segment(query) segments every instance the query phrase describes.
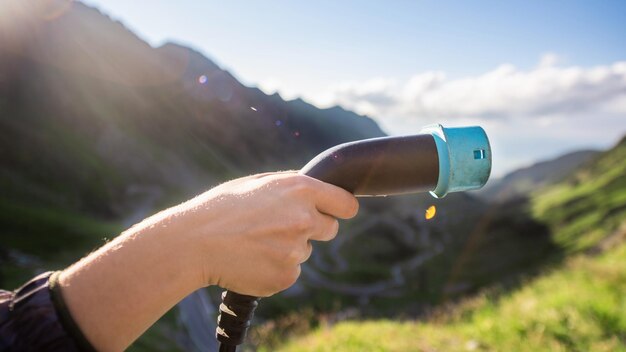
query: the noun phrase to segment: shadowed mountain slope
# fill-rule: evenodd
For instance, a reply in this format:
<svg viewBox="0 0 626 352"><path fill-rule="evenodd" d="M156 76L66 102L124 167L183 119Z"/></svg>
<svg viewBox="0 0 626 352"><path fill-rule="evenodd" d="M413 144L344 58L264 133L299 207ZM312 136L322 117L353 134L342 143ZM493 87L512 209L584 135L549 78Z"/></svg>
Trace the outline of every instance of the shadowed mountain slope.
<svg viewBox="0 0 626 352"><path fill-rule="evenodd" d="M153 185L170 190L192 192L229 177L271 169L297 168L318 152L334 144L357 139L384 135L371 119L337 108L321 110L299 100L286 102L277 95L268 96L257 89L243 86L230 74L196 51L170 42L155 50L118 23L80 3L57 2L46 7L35 1L5 1L2 5L3 17L12 17L0 27L0 125L2 129L0 179L18 196L112 217L123 214L112 205L121 204L130 184Z"/></svg>

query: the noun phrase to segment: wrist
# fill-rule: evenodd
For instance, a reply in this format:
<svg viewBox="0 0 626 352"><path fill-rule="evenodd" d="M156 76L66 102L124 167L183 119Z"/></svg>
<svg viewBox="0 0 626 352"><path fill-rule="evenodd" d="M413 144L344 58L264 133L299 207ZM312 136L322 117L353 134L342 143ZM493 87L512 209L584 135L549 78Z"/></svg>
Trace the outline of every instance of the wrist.
<svg viewBox="0 0 626 352"><path fill-rule="evenodd" d="M199 242L198 236L180 223L180 217L171 208L148 219L126 231L123 235L134 237L145 245L155 256L155 270L168 274L170 282L174 282L188 294L207 285L203 274L202 257L202 246Z"/></svg>
<svg viewBox="0 0 626 352"><path fill-rule="evenodd" d="M186 276L188 280L187 284L196 289L220 284L220 265L224 263L224 259L220 256L227 252L229 232L233 228L226 228L221 221L220 199L210 191L186 202L158 213L140 223L140 231L162 239L163 245L171 256L176 256L178 260L179 274Z"/></svg>

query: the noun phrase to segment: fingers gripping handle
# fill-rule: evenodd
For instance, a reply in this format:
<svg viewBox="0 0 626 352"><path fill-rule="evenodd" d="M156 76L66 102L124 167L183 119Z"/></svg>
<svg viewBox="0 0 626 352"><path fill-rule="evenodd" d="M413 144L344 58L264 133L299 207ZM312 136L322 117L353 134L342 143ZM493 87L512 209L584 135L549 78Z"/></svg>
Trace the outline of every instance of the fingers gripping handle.
<svg viewBox="0 0 626 352"><path fill-rule="evenodd" d="M240 294L230 291L224 291L222 294L222 302L219 309L221 314L218 317L218 326L216 330L216 338L223 345L231 346L230 351L234 351L236 347L244 342L249 327L250 327L254 312L258 305L259 298Z"/></svg>

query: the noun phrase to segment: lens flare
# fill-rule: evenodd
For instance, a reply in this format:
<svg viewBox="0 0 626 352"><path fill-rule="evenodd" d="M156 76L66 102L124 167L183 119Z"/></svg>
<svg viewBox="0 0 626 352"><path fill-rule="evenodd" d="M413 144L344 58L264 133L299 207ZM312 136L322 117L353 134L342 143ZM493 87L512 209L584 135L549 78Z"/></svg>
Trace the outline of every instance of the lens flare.
<svg viewBox="0 0 626 352"><path fill-rule="evenodd" d="M433 205L432 205L426 210L425 215L426 220L429 220L435 217L436 213L436 207Z"/></svg>

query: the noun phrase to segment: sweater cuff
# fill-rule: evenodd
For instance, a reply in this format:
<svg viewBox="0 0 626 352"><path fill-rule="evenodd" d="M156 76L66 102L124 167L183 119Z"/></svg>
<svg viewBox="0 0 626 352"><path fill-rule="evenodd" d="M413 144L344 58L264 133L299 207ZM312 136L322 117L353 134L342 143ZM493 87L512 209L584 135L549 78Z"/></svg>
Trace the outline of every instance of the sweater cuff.
<svg viewBox="0 0 626 352"><path fill-rule="evenodd" d="M60 322L70 338L72 338L80 350L86 352L96 352L96 350L87 339L71 315L64 301L59 282L60 270L52 274L49 279L49 287L51 299Z"/></svg>

